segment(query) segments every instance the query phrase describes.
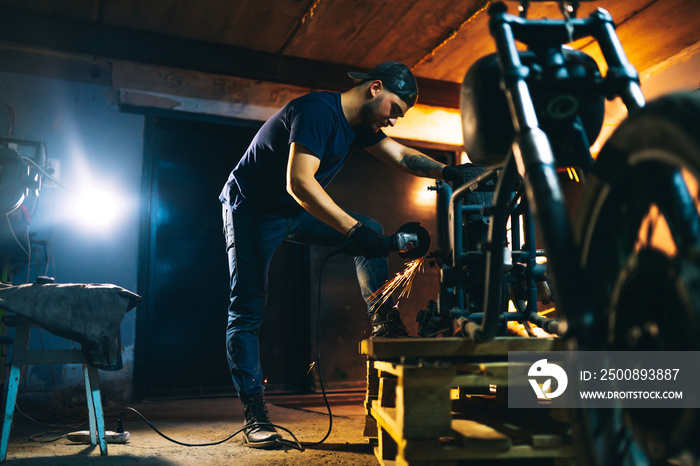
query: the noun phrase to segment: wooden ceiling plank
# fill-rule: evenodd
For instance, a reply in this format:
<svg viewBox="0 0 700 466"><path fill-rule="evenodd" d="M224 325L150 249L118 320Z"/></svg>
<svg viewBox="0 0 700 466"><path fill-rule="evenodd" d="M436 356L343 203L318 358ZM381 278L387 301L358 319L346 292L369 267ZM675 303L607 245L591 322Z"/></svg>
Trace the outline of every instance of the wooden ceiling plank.
<svg viewBox="0 0 700 466"><path fill-rule="evenodd" d="M586 17L599 7L604 8L610 12L618 27L618 33L633 64L643 69L669 57L698 40L700 29L700 3L695 0L627 0L623 2L581 2L578 17ZM472 23L424 64L415 71L418 76L428 76L438 80L460 82L471 64L483 55L495 52L495 46L488 30L488 14ZM529 18L562 17L557 7L542 3L532 3L529 12ZM583 49L599 61L600 54L597 44ZM508 1L507 5L511 14L517 14L518 2ZM581 48L591 40L583 40L573 44L577 48ZM655 37L654 41L649 41L649 37Z"/></svg>
<svg viewBox="0 0 700 466"><path fill-rule="evenodd" d="M323 0L311 0L306 10L301 18L297 22L294 27L291 31L278 51L279 54L283 54L286 50L289 45L296 36L303 25L314 16L314 12L322 1Z"/></svg>
<svg viewBox="0 0 700 466"><path fill-rule="evenodd" d="M664 0L653 3L645 14L636 16L618 28L618 34L631 63L637 67L640 72L671 57L700 40L700 3L695 0ZM678 18L688 18L684 21L678 21Z"/></svg>
<svg viewBox="0 0 700 466"><path fill-rule="evenodd" d="M635 66L640 73L674 56L683 50L700 41L700 4L695 0L647 0L647 8L642 12L636 9L622 21L618 22L617 33L624 48L630 63ZM606 69L604 60L597 44L590 44L581 49L596 59L604 73ZM677 20L684 17L684 21Z"/></svg>
<svg viewBox="0 0 700 466"><path fill-rule="evenodd" d="M267 79L320 88L337 78L339 88L346 85L345 70L367 68L389 59L415 64L438 44L485 0L384 0L322 1L316 8L316 16L293 36L284 56L275 55L314 0L133 0L63 0L56 2L41 0L0 0L0 6L14 12L37 12L56 21L66 18L67 22L54 29L56 45L51 42L47 33L31 24L28 29L45 41L44 47L69 47L89 53L132 55L139 60L151 59L162 64L229 73L246 73L250 79ZM578 17L585 17L597 7L603 7L612 14L631 61L641 71L677 53L698 40L700 28L700 3L696 0L603 0L581 3ZM440 98L437 88L447 81L458 86L470 65L481 56L495 50L488 29L488 15L483 15L468 25L414 71L423 84L421 98L453 100L454 86ZM532 2L529 17L561 16L556 5ZM11 31L0 31L0 36L26 37L26 44L36 44L38 39L18 31L8 18L3 18ZM517 14L517 1L508 0L506 4L512 14ZM574 44L595 55L595 48L578 43ZM126 37L122 46L108 42ZM73 32L71 21L79 21L78 29ZM102 37L98 26L108 27ZM91 21L96 30L85 28ZM100 43L80 45L91 40Z"/></svg>
<svg viewBox="0 0 700 466"><path fill-rule="evenodd" d="M303 2L282 2L271 0L201 0L195 2L182 1L176 2L129 0L109 0L105 9L105 23L114 26L214 42L270 52L277 52L296 22L304 14L305 6Z"/></svg>
<svg viewBox="0 0 700 466"><path fill-rule="evenodd" d="M420 76L430 76L435 79L460 83L469 67L477 60L484 55L495 52L495 46L488 29L488 15L482 14L473 21L466 27L456 37L441 48L440 53L432 56L423 63L415 72Z"/></svg>
<svg viewBox="0 0 700 466"><path fill-rule="evenodd" d="M345 90L352 84L346 72L356 67L286 56L219 44L130 30L86 22L64 19L0 8L0 40L52 50L59 50L99 57L117 59L233 76L264 81L285 83L314 89ZM456 108L459 102L459 85L427 79L419 79L420 100L422 104Z"/></svg>
<svg viewBox="0 0 700 466"><path fill-rule="evenodd" d="M369 52L369 48L381 43L382 33L373 28L373 22L378 20L385 21L386 11L390 8L387 3L360 0L352 3L340 2L324 2L318 9L320 19L310 24L300 32L287 50L288 54L307 58L315 56L322 60L349 63L355 63L359 66L371 67L373 65L347 58L359 52L363 57ZM366 47L358 47L361 38Z"/></svg>
<svg viewBox="0 0 700 466"><path fill-rule="evenodd" d="M438 50L454 39L457 35L480 15L486 12L491 3L491 0L487 0L473 12L469 13L466 19L460 23L457 27L453 29L434 47L423 57L418 62L413 65L414 70L415 69L419 68L423 63L436 54Z"/></svg>
<svg viewBox="0 0 700 466"><path fill-rule="evenodd" d="M98 11L102 0L64 0L60 1L32 0L0 0L0 6L14 8L29 11L81 20L96 20Z"/></svg>
<svg viewBox="0 0 700 466"><path fill-rule="evenodd" d="M461 0L457 2L435 1L436 2L391 0L386 2L377 2L366 0L351 3L342 2L326 2L319 10L323 9L322 19L303 31L286 51L291 54L304 57L319 56L323 59L337 62L352 63L368 68L380 62L391 59L411 65L424 56L445 33L459 25L468 6L480 0Z"/></svg>

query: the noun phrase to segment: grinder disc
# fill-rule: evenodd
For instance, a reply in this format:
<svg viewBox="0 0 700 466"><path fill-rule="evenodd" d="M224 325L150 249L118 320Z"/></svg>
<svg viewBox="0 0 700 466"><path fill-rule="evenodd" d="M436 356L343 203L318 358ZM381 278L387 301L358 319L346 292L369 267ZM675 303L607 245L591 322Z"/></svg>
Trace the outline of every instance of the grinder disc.
<svg viewBox="0 0 700 466"><path fill-rule="evenodd" d="M431 240L429 232L417 222L410 222L401 226L398 230L398 232L416 234L418 238L418 245L404 252L399 252L399 254L403 259L414 260L424 256L429 252L430 248Z"/></svg>

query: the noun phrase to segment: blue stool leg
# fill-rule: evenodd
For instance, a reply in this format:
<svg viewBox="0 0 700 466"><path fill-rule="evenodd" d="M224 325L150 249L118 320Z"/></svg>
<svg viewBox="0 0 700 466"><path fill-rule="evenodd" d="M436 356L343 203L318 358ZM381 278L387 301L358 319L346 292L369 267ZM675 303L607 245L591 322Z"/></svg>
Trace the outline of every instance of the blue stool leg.
<svg viewBox="0 0 700 466"><path fill-rule="evenodd" d="M88 373L88 364L83 364L83 371L86 394L87 403L89 419L89 429L91 442L92 446L97 445L97 439L96 432L97 432L95 411L94 406L94 401L92 395L92 390Z"/></svg>
<svg viewBox="0 0 700 466"><path fill-rule="evenodd" d="M15 405L18 391L20 375L23 362L26 351L28 340L29 329L27 323L17 325L13 347L13 353L6 402L5 414L2 429L2 435L0 441L0 462L4 462L6 458Z"/></svg>
<svg viewBox="0 0 700 466"><path fill-rule="evenodd" d="M94 446L99 441L101 455L107 455L108 453L105 434L104 421L99 383L98 372L96 368L87 364L83 364L84 377L85 381L87 400L89 413L90 425L91 442Z"/></svg>

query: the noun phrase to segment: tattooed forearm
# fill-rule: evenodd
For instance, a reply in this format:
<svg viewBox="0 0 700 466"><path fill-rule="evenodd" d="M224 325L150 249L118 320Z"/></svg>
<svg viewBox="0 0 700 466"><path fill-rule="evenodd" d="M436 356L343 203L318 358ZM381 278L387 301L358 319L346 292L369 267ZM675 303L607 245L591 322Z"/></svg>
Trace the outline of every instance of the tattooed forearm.
<svg viewBox="0 0 700 466"><path fill-rule="evenodd" d="M400 163L403 168L416 175L427 177L437 178L440 174L444 165L422 154L409 153L404 155Z"/></svg>

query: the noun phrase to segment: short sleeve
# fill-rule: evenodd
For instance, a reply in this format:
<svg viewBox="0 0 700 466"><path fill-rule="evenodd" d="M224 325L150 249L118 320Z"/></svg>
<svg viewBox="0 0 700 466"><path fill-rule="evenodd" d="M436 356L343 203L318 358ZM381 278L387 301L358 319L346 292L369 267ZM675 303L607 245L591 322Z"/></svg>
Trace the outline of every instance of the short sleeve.
<svg viewBox="0 0 700 466"><path fill-rule="evenodd" d="M356 143L361 147L369 147L374 145L378 143L386 137L385 133L380 130L376 132L371 132L367 130L361 129L357 129L357 138Z"/></svg>
<svg viewBox="0 0 700 466"><path fill-rule="evenodd" d="M288 122L289 126L289 144L293 143L298 143L303 145L309 149L314 155L321 159L326 150L326 146L332 135L335 130L335 117L330 107L322 102L311 101L300 104L291 109Z"/></svg>

